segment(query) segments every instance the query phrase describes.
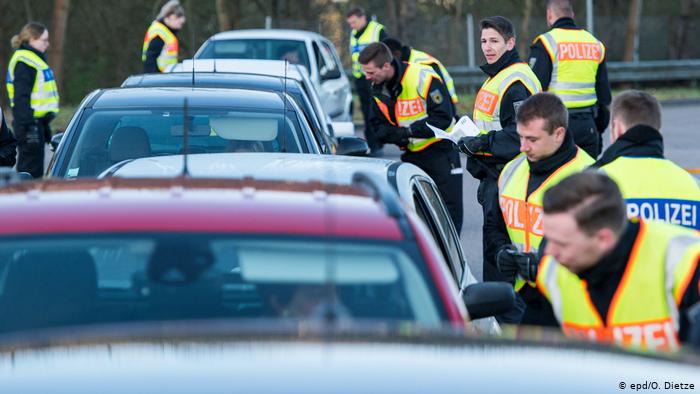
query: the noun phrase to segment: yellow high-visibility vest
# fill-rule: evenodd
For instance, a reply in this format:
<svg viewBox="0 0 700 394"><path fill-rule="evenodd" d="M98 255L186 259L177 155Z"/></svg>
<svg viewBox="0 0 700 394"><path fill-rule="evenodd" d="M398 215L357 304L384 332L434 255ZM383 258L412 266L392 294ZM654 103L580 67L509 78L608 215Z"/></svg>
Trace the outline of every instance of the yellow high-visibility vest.
<svg viewBox="0 0 700 394"><path fill-rule="evenodd" d="M59 113L59 96L57 87L53 72L47 63L42 58L32 51L24 49L18 49L13 54L10 60L8 68L6 87L8 92L11 107L14 107L14 71L17 63L21 62L28 65L36 70L36 76L30 98L30 103L35 118L40 118L51 112L55 113Z"/></svg>
<svg viewBox="0 0 700 394"><path fill-rule="evenodd" d="M541 85L537 77L526 63L522 62L518 62L507 67L491 78L487 79L483 84L476 97L473 114L473 121L480 130L480 134L485 134L492 130L501 130L500 115L500 107L503 95L512 84L516 82L521 82L532 95L541 91Z"/></svg>
<svg viewBox="0 0 700 394"><path fill-rule="evenodd" d="M502 171L499 178L499 203L511 243L521 252L537 252L543 237L542 218L543 213L542 202L545 191L557 184L570 175L580 172L589 167L595 161L584 151L577 147L577 154L571 160L564 164L555 171L534 191L527 197L527 192L530 173L529 163L525 154L521 154L507 164ZM519 276L516 280L516 290L521 289L525 282Z"/></svg>
<svg viewBox="0 0 700 394"><path fill-rule="evenodd" d="M552 65L551 79L547 90L559 96L567 108L579 108L593 106L597 101L595 86L598 67L605 57L605 46L590 33L581 29L572 29L554 28L548 32L540 35L533 42L541 41L549 55Z"/></svg>
<svg viewBox="0 0 700 394"><path fill-rule="evenodd" d="M442 63L437 59L425 52L414 49L411 49L408 61L408 63L418 63L430 66L437 65L442 75L443 81L450 95L451 99L454 104L458 104L458 96L455 90L454 81Z"/></svg>
<svg viewBox="0 0 700 394"><path fill-rule="evenodd" d="M628 217L639 217L646 220L651 219L661 220L700 231L700 223L698 223L698 210L700 210L700 187L697 180L685 170L669 160L659 158L637 157L620 157L598 169L612 178L617 183L626 202Z"/></svg>
<svg viewBox="0 0 700 394"><path fill-rule="evenodd" d="M164 43L163 49L157 58L157 67L162 72L166 71L168 67L177 64L178 58L179 45L177 37L172 32L169 28L159 21L154 21L150 26L145 34L142 52L142 62L146 62L146 55L149 44L156 37L160 37Z"/></svg>
<svg viewBox="0 0 700 394"><path fill-rule="evenodd" d="M601 316L592 303L585 282L561 265L551 256L545 256L540 263L536 285L550 302L556 317L567 336L581 338L597 342L613 343L620 346L657 351L674 351L679 349L678 331L679 327L679 305L688 286L697 286L697 283L690 283L697 266L697 261L700 256L700 236L696 231L658 221L641 221L639 233L636 239L623 276L610 304L607 316Z"/></svg>
<svg viewBox="0 0 700 394"><path fill-rule="evenodd" d="M352 29L350 36L350 49L352 64L352 73L355 78L362 78L364 74L363 74L359 60L359 55L362 50L370 44L379 41L380 33L384 26L375 21L369 21L361 36L357 38L355 37L356 31Z"/></svg>
<svg viewBox="0 0 700 394"><path fill-rule="evenodd" d="M408 127L414 122L428 117L427 108L427 97L430 86L433 79L441 80L440 76L429 66L416 63L407 63L405 72L400 82L402 87L401 93L396 99L394 111L396 122L391 117L388 107L378 98L374 97L376 104L389 122L393 125L401 127ZM414 152L422 150L440 139L434 138L411 138L409 143L407 149ZM445 131L450 132L452 129L452 125Z"/></svg>

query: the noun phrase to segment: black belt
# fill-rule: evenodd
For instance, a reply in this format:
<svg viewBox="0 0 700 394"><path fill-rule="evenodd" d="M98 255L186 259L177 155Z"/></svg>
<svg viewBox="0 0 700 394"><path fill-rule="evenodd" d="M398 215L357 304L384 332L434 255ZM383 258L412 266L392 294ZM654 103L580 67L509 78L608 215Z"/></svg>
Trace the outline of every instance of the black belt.
<svg viewBox="0 0 700 394"><path fill-rule="evenodd" d="M588 114L595 115L597 107L593 106L589 106L589 107L576 108L572 108L568 109L568 113L571 115L576 114Z"/></svg>

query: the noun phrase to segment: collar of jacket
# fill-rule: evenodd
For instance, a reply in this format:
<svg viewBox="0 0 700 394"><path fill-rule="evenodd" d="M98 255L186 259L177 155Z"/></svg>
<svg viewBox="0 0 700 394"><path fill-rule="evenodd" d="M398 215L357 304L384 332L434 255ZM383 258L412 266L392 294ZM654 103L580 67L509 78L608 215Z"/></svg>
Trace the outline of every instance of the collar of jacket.
<svg viewBox="0 0 700 394"><path fill-rule="evenodd" d="M581 29L574 23L576 22L572 19L574 18L567 17L564 17L560 18L553 24L551 28L576 29Z"/></svg>
<svg viewBox="0 0 700 394"><path fill-rule="evenodd" d="M27 43L22 43L18 49L21 49L28 50L36 54L37 55L46 62L47 60L45 53L42 53L31 46Z"/></svg>
<svg viewBox="0 0 700 394"><path fill-rule="evenodd" d="M180 30L173 29L170 27L165 23L163 18L156 20L161 23L164 27L170 31L175 35L177 35Z"/></svg>
<svg viewBox="0 0 700 394"><path fill-rule="evenodd" d="M598 168L610 163L619 157L625 156L632 157L639 157L664 158L664 153L663 138L660 132L652 127L645 125L636 125L629 129L612 144L606 150L600 158L592 167Z"/></svg>
<svg viewBox="0 0 700 394"><path fill-rule="evenodd" d="M401 49L401 57L400 61L403 62L407 62L409 61L412 48L408 46L403 46Z"/></svg>
<svg viewBox="0 0 700 394"><path fill-rule="evenodd" d="M400 82L406 70L407 63L399 62L395 59L393 59L391 65L394 69L394 76L389 80L381 84L377 85L372 85L375 97L381 92L384 87L390 94L392 98L398 97L402 90L402 87Z"/></svg>
<svg viewBox="0 0 700 394"><path fill-rule="evenodd" d="M575 157L577 153L577 149L572 136L570 132L566 131L562 144L556 152L551 156L535 162L528 161L530 168L530 173L536 176L548 174L552 173L569 161Z"/></svg>
<svg viewBox="0 0 700 394"><path fill-rule="evenodd" d="M355 35L354 35L357 40L364 32L368 26L369 24L369 20L368 22L365 26L360 29L356 31Z"/></svg>
<svg viewBox="0 0 700 394"><path fill-rule="evenodd" d="M639 221L628 221L625 229L618 241L611 251L600 259L595 265L577 275L581 279L587 281L590 287L594 287L605 282L613 273L624 271L628 262L630 254L638 235L640 227Z"/></svg>
<svg viewBox="0 0 700 394"><path fill-rule="evenodd" d="M481 70L485 73L490 77L493 77L505 68L513 64L521 61L518 53L517 49L513 49L505 52L495 63L491 64L485 64L480 66Z"/></svg>

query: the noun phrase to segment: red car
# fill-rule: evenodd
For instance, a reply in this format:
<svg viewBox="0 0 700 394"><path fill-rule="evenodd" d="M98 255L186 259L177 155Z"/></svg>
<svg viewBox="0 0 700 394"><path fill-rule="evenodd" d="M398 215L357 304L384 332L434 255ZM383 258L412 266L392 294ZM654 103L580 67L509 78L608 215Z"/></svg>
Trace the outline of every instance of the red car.
<svg viewBox="0 0 700 394"><path fill-rule="evenodd" d="M361 172L352 186L268 181L176 178L170 179L119 179L33 182L11 185L0 190L0 332L6 333L30 329L105 324L200 319L320 319L325 321L411 323L424 327L463 326L468 316L464 303L429 232L415 215L404 210L391 190ZM489 284L473 284L463 295L474 318L503 312L512 303L512 288Z"/></svg>

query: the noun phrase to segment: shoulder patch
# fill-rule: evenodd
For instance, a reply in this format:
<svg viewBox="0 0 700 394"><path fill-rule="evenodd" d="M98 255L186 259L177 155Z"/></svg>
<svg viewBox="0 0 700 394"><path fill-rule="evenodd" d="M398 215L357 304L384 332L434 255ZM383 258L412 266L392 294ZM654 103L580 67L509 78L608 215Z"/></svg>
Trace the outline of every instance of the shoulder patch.
<svg viewBox="0 0 700 394"><path fill-rule="evenodd" d="M429 94L431 98L435 104L441 104L443 101L443 96L439 90L437 89L433 89Z"/></svg>

